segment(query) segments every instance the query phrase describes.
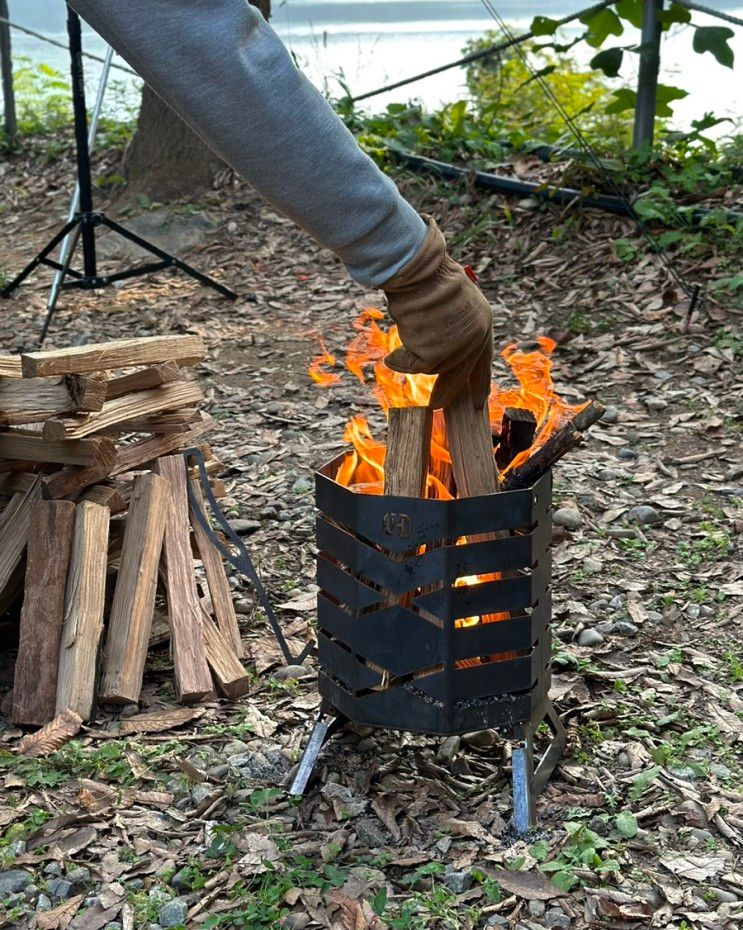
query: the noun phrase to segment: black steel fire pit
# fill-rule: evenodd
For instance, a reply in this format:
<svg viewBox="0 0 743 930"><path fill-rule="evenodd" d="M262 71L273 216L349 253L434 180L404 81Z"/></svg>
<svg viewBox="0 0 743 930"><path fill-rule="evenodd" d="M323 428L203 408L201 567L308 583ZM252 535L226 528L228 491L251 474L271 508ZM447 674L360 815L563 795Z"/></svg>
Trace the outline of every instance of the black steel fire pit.
<svg viewBox="0 0 743 930"><path fill-rule="evenodd" d="M497 728L513 740L514 825L521 833L535 824L535 797L547 781L565 746L565 732L547 697L550 683L551 473L545 474L532 488L471 498L446 501L360 494L334 481L343 455L316 474L317 536L319 690L324 702L292 787L292 793L303 794L322 745L344 721L440 736ZM534 731L545 720L555 736L535 771L533 761ZM471 585L456 580L485 575L498 577ZM470 618L495 616L497 621L460 623Z"/></svg>

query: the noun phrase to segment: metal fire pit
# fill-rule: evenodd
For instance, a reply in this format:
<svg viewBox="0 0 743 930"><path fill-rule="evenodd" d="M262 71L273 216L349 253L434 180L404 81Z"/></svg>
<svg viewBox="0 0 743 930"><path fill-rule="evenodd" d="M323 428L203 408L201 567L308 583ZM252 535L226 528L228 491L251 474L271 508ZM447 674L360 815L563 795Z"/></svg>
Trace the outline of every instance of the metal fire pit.
<svg viewBox="0 0 743 930"><path fill-rule="evenodd" d="M344 721L443 736L496 728L513 739L514 824L521 833L535 824L535 797L547 781L565 746L565 732L547 697L550 684L551 474L544 475L533 488L466 499L443 501L359 494L333 480L344 457L340 456L316 474L317 538L319 690L324 702L294 782L291 793L303 794L322 745ZM555 736L535 771L533 761L533 732L545 720ZM456 620L505 613L508 619L457 627ZM495 574L501 578L471 586L456 586L457 578ZM500 537L478 542L483 535L496 533Z"/></svg>

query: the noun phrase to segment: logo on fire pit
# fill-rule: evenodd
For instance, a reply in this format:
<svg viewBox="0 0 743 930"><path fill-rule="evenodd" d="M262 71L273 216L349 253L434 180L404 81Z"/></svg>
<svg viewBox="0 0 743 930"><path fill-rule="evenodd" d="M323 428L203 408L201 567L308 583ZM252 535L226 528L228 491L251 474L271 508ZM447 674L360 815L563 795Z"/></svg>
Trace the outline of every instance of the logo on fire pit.
<svg viewBox="0 0 743 930"><path fill-rule="evenodd" d="M397 513L387 512L383 518L383 526L386 533L391 536L396 536L402 539L406 539L410 537L412 529L412 521L410 515L403 513Z"/></svg>

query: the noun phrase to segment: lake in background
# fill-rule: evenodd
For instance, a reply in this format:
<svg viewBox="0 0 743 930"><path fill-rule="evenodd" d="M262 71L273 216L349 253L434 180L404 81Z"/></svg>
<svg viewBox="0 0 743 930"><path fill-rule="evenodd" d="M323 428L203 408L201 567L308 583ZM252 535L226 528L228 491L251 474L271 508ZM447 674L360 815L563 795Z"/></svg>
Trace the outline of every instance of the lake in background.
<svg viewBox="0 0 743 930"><path fill-rule="evenodd" d="M495 25L479 0L325 0L289 0L281 5L275 0L272 23L312 81L336 96L341 96L340 74L355 95L458 58L468 39L480 37ZM692 49L692 29L676 27L663 39L661 80L689 90L689 97L674 104L676 126L687 128L690 120L700 117L708 110L735 119L739 130L743 122L743 29L735 27L736 35L731 42L736 55L736 72L719 65L709 53L699 57ZM368 101L369 109L380 108L390 102L418 98L431 107L466 96L463 70L457 69ZM61 0L10 0L10 19L62 42L66 42L65 5ZM536 13L558 18L589 5L588 0L535 0L531 2L499 2L495 7L516 33L525 30ZM66 52L14 30L12 36L14 56L26 56L68 73ZM118 94L109 94L108 113L124 110L121 100L134 100L139 88L136 80L116 70L112 75L124 84ZM106 46L96 34L86 28L85 50L102 55ZM707 1L707 5L743 17L743 3ZM86 62L89 91L93 94L101 68L96 62ZM595 52L579 45L573 53L584 66ZM694 22L700 25L725 24L706 15L693 13ZM617 40L625 44L635 39L629 32ZM632 84L634 77L626 68L624 77ZM730 124L723 124L718 133L730 132Z"/></svg>

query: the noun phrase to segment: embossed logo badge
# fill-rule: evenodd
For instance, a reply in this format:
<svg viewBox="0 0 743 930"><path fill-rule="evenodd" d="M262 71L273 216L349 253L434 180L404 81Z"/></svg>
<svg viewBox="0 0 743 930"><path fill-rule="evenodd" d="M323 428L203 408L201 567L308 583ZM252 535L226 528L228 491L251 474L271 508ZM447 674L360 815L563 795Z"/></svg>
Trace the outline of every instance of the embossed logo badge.
<svg viewBox="0 0 743 930"><path fill-rule="evenodd" d="M412 530L412 521L409 515L404 513L395 513L389 512L384 515L383 520L384 531L391 536L396 536L401 539L406 539L410 537Z"/></svg>

